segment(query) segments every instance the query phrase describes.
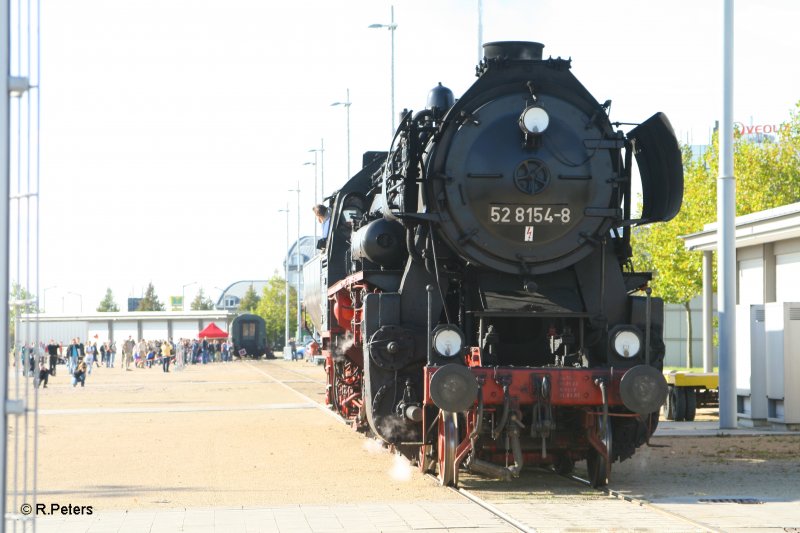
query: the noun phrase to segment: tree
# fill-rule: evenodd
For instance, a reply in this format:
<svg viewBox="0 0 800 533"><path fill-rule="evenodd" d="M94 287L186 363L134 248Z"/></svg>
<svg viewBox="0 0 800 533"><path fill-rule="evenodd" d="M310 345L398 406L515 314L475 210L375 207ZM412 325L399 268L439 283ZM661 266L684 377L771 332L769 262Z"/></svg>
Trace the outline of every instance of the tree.
<svg viewBox="0 0 800 533"><path fill-rule="evenodd" d="M259 303L260 298L256 292L252 284L251 284L240 301L239 305L238 307L239 311L251 313L255 311Z"/></svg>
<svg viewBox="0 0 800 533"><path fill-rule="evenodd" d="M145 292L144 296L139 303L136 311L164 311L165 309L164 305L159 300L155 292L152 282L150 282Z"/></svg>
<svg viewBox="0 0 800 533"><path fill-rule="evenodd" d="M9 297L9 341L12 345L16 343L16 325L18 317L25 314L36 313L39 311L35 295L28 291L17 282L12 282Z"/></svg>
<svg viewBox="0 0 800 533"><path fill-rule="evenodd" d="M101 301L98 307L96 308L97 312L118 312L119 308L114 299L112 291L110 288L108 288L104 297Z"/></svg>
<svg viewBox="0 0 800 533"><path fill-rule="evenodd" d="M210 310L214 309L214 304L212 300L204 295L204 291L201 287L191 304L190 309L193 310Z"/></svg>
<svg viewBox="0 0 800 533"><path fill-rule="evenodd" d="M265 286L255 313L265 319L268 340L272 346L283 346L286 337L285 324L286 309L285 302L285 279L275 272ZM290 319L289 332L295 331L297 326L296 312L291 312L296 309L297 301L297 293L294 287L290 287L289 315Z"/></svg>
<svg viewBox="0 0 800 533"><path fill-rule="evenodd" d="M704 225L716 220L716 194L719 154L718 134L714 134L710 148L699 158L693 158L688 147L684 147L684 196L682 210L672 221L637 228L633 233L632 245L639 269L654 271L653 293L668 302L683 304L687 312L688 332L687 358L689 367L693 367L691 341L692 334L689 301L702 292L702 254L687 251L680 236L701 231ZM736 212L738 216L795 202L800 200L800 102L786 127L782 129L777 140L756 143L737 135L734 147L734 167L736 182ZM713 281L716 288L716 265L714 265Z"/></svg>

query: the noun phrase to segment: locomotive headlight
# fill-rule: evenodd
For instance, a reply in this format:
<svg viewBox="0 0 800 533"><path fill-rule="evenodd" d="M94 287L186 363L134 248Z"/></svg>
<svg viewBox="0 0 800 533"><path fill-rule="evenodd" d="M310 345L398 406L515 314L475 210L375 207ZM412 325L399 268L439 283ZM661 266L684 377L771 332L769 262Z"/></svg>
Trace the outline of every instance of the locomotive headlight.
<svg viewBox="0 0 800 533"><path fill-rule="evenodd" d="M638 356L641 350L642 344L641 334L635 328L626 326L619 328L611 333L613 351L622 358L628 359Z"/></svg>
<svg viewBox="0 0 800 533"><path fill-rule="evenodd" d="M434 329L432 336L433 349L442 357L455 357L461 355L464 344L464 340L463 335L457 327L450 325L441 325Z"/></svg>
<svg viewBox="0 0 800 533"><path fill-rule="evenodd" d="M549 115L542 107L536 106L528 106L522 113L519 119L519 125L523 132L529 134L541 134L546 130L549 124Z"/></svg>

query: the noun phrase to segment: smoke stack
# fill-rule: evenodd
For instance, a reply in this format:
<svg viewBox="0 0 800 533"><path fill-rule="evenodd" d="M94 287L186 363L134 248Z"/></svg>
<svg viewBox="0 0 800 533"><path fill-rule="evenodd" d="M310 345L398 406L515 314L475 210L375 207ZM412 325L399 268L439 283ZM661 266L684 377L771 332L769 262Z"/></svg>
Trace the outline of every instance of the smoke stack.
<svg viewBox="0 0 800 533"><path fill-rule="evenodd" d="M484 51L484 55L486 60L501 58L506 58L510 60L542 60L543 43L520 41L501 41L497 42L486 43L483 45Z"/></svg>

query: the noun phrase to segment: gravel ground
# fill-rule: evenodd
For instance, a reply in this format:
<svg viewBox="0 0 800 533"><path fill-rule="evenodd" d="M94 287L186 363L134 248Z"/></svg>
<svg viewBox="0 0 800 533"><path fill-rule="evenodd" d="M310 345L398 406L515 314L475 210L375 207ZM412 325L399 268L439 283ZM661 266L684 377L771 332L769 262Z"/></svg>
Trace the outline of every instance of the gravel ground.
<svg viewBox="0 0 800 533"><path fill-rule="evenodd" d="M84 389L70 387L62 367L48 389L40 391L38 501L92 505L101 510L167 508L408 501L449 501L459 497L435 484L308 401L322 402L324 389L322 368L306 363L277 360L197 366L167 374L158 369L96 369ZM707 497L751 497L800 502L800 434L787 436L733 437L656 437L627 462L613 464L611 487L625 494L653 501L677 501ZM575 488L544 485L542 475L533 471L508 484L463 475L463 485L507 500L544 494L563 495ZM579 462L575 473L582 475L586 468Z"/></svg>
<svg viewBox="0 0 800 533"><path fill-rule="evenodd" d="M320 400L324 392L322 369L304 362L262 361L194 366L180 372L163 373L160 369L95 369L84 388L71 388L62 369L46 390L40 390L38 487L41 501L95 506L98 510L221 506L232 507L302 503L307 504L433 500L452 500L458 496L442 490L421 475L412 475L411 468L335 419L307 399L268 376L295 381L287 385L303 387Z"/></svg>

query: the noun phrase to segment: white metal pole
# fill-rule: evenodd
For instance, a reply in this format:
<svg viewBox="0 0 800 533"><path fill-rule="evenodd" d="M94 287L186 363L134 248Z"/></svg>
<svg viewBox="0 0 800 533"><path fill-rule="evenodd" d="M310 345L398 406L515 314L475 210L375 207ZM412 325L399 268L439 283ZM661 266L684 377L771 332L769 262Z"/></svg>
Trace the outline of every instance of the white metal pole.
<svg viewBox="0 0 800 533"><path fill-rule="evenodd" d="M391 18L389 27L391 34L391 113L392 117L391 122L391 131L390 138L394 137L395 131L395 34L396 26L394 22L394 7L392 4L391 9Z"/></svg>
<svg viewBox="0 0 800 533"><path fill-rule="evenodd" d="M719 236L718 243L718 305L719 329L719 429L731 429L737 427L735 373L735 324L736 284L735 271L736 267L735 236L735 186L733 156L733 25L734 11L733 0L723 0L723 95L722 118L719 133L720 154L717 203Z"/></svg>
<svg viewBox="0 0 800 533"><path fill-rule="evenodd" d="M324 183L324 139L321 138L320 150L320 197L323 202L325 198Z"/></svg>
<svg viewBox="0 0 800 533"><path fill-rule="evenodd" d="M290 231L289 205L287 201L286 209L280 211L285 211L286 215L286 244L285 267L285 330L284 335L285 339L284 346L284 353L289 344L290 330L290 314L289 281L289 265L290 261L289 254Z"/></svg>
<svg viewBox="0 0 800 533"><path fill-rule="evenodd" d="M703 307L702 311L703 321L703 371L707 373L713 372L713 251L703 251L702 275L703 277Z"/></svg>
<svg viewBox="0 0 800 533"><path fill-rule="evenodd" d="M298 179L297 188L297 232L296 253L296 270L297 308L297 328L296 343L300 343L302 338L301 321L302 317L301 312L301 266L300 243L300 182Z"/></svg>
<svg viewBox="0 0 800 533"><path fill-rule="evenodd" d="M348 179L352 176L351 173L351 159L350 136L350 104L351 106L349 88L347 88L346 110L347 142L347 174L346 178Z"/></svg>
<svg viewBox="0 0 800 533"><path fill-rule="evenodd" d="M478 44L478 55L477 62L479 65L483 58L483 54L482 41L483 41L482 32L483 28L482 23L483 15L482 4L482 0L478 0Z"/></svg>
<svg viewBox="0 0 800 533"><path fill-rule="evenodd" d="M0 440L0 485L3 489L0 501L0 531L5 531L7 482L8 402L8 366L9 330L8 326L9 298L9 235L10 225L9 214L10 210L9 197L10 193L9 154L9 99L8 76L10 71L9 60L9 1L1 1L0 6L0 205L0 255L0 290L2 294L2 302L0 302L0 344L3 350L2 364L0 364L0 387L2 387L2 419L3 428Z"/></svg>

